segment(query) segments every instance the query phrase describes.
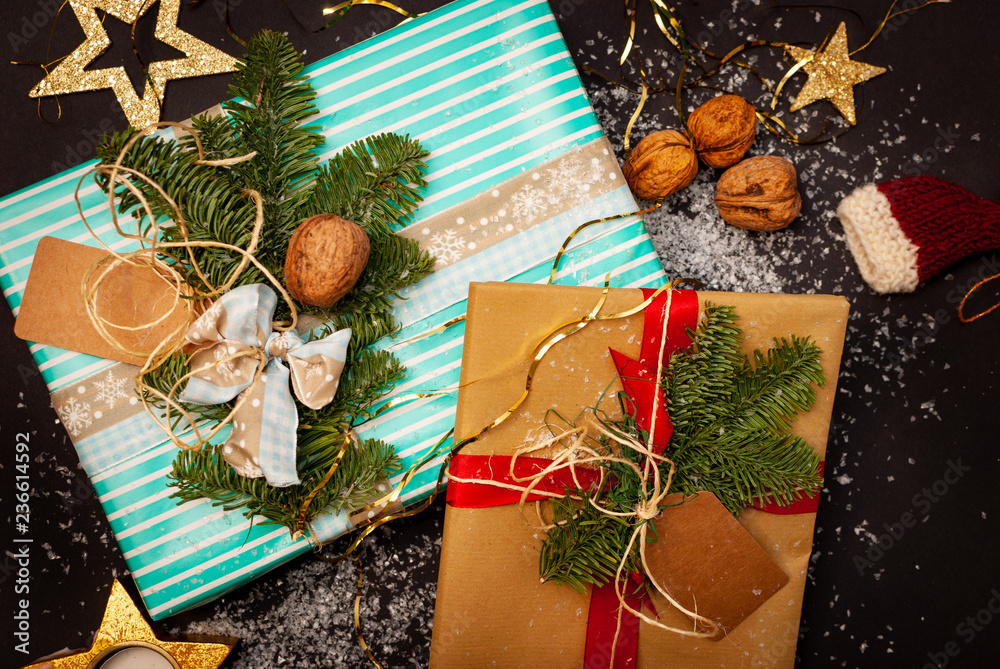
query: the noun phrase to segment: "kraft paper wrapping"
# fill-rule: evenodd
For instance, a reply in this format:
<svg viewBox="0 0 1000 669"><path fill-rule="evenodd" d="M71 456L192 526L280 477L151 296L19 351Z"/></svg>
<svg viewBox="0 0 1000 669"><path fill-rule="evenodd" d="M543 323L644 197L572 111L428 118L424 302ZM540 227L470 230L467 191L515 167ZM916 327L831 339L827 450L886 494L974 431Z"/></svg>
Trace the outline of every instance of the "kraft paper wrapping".
<svg viewBox="0 0 1000 669"><path fill-rule="evenodd" d="M436 668L529 666L579 669L583 664L589 598L565 586L539 582L538 565L541 531L515 505L480 509L446 508L430 666ZM530 349L556 325L585 315L597 304L601 289L520 284L471 283L456 425L456 440L475 433L510 407L523 391ZM738 519L790 578L788 584L720 642L687 638L641 623L638 667L792 667L816 514L776 515L748 509ZM529 397L512 417L464 449L465 453L508 455L524 441L549 436L544 421L549 408L572 420L582 409L593 406L611 385L601 407L610 412L618 404L613 395L620 389L608 351L609 347L638 358L643 322L642 313L622 320L596 321L554 347L539 365ZM826 381L811 412L800 415L793 428L824 456L849 310L845 298L822 295L778 295L700 292L700 309L708 302L735 306L746 337L745 350L769 346L773 337L809 336L820 345ZM640 304L643 298L639 290L613 289L601 313L619 312ZM663 623L683 626L686 620L657 595L654 600Z"/></svg>

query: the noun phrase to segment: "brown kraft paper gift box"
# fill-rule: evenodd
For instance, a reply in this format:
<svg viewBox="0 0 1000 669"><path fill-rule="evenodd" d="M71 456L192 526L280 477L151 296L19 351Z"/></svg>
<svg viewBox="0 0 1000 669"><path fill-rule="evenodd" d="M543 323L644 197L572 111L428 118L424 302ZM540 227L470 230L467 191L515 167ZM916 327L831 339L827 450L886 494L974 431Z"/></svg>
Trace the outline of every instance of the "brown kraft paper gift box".
<svg viewBox="0 0 1000 669"><path fill-rule="evenodd" d="M531 511L513 505L474 509L446 507L430 663L431 668L511 667L582 668L590 597L565 586L540 581L538 570L541 531L535 528ZM456 423L456 441L476 433L513 405L524 389L531 348L556 325L585 316L598 302L602 289L521 284L472 283L470 294ZM790 578L787 584L724 638L717 641L686 637L640 623L638 667L792 667L816 514L778 515L746 508L738 520ZM462 453L509 455L525 441L549 437L544 418L551 408L572 421L583 409L594 406L611 385L600 407L609 412L618 405L613 395L620 388L608 348L638 358L644 317L639 313L628 318L594 322L552 348L538 366L528 398L510 418L464 448ZM698 292L700 310L708 303L734 306L746 338L745 349L767 348L774 337L808 336L820 345L826 381L811 411L800 414L792 429L824 456L849 310L846 299L834 296ZM601 313L618 313L643 302L641 290L612 289ZM653 598L661 623L689 628L690 624L657 593Z"/></svg>

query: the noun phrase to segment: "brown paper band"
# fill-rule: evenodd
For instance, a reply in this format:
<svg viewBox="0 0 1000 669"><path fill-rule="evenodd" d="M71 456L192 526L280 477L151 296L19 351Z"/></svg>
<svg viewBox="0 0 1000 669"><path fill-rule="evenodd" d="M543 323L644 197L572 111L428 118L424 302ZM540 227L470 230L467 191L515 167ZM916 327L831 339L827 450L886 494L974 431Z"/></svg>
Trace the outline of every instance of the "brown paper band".
<svg viewBox="0 0 1000 669"><path fill-rule="evenodd" d="M578 147L446 210L401 230L400 235L417 241L421 247L437 257L437 270L481 252L554 217L624 185L609 141L604 136L585 145Z"/></svg>
<svg viewBox="0 0 1000 669"><path fill-rule="evenodd" d="M138 366L122 363L115 363L108 368L51 392L52 405L71 438L76 442L143 411L144 407L135 390L134 378L139 370Z"/></svg>

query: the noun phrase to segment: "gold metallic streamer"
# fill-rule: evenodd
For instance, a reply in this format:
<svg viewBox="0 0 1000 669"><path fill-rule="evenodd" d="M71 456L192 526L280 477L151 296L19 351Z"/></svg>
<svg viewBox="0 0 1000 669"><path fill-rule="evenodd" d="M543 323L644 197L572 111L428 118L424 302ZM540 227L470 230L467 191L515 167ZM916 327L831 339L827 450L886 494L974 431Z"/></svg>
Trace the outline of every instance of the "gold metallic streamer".
<svg viewBox="0 0 1000 669"><path fill-rule="evenodd" d="M424 14L415 14L386 0L347 0L336 5L322 10L323 16L336 14L336 16L315 32L320 32L330 27L337 21L344 16L351 7L362 5L370 5L382 7L388 9L397 13L404 17L404 22L423 15Z"/></svg>
<svg viewBox="0 0 1000 669"><path fill-rule="evenodd" d="M13 65L28 65L40 67L48 78L51 66L58 64L66 58L68 54L48 62L24 61L9 61ZM69 4L69 0L64 0L54 15L46 45L45 58L49 58L55 28L62 11ZM36 107L36 113L39 119L48 124L53 124L61 119L61 104L57 95L53 97L57 107L57 116L55 121L48 121L42 114L41 107L42 99L38 97ZM101 22L103 26L104 17L102 17Z"/></svg>
<svg viewBox="0 0 1000 669"><path fill-rule="evenodd" d="M966 294L963 298L959 306L958 311L959 320L964 323L970 323L992 312L1000 307L1000 302L999 302L975 315L968 317L964 315L964 311L967 301L979 288L988 283L1000 278L1000 273L982 280L975 284Z"/></svg>
<svg viewBox="0 0 1000 669"><path fill-rule="evenodd" d="M787 124L776 115L763 111L756 111L757 120L769 131L776 136L790 142L803 145L810 145L824 143L833 139L847 132L847 128L825 137L821 137L833 117L827 117L822 126L812 135L806 138L802 138L789 128Z"/></svg>
<svg viewBox="0 0 1000 669"><path fill-rule="evenodd" d="M648 96L648 88L646 82L646 76L645 72L640 65L641 81L641 96L637 107L627 124L624 139L625 160L629 159L631 152L630 137L632 129L643 109Z"/></svg>
<svg viewBox="0 0 1000 669"><path fill-rule="evenodd" d="M453 326L463 322L466 320L466 314L461 315L453 318L441 325L428 331L415 335L403 341L398 345L406 344L423 339L442 332Z"/></svg>
<svg viewBox="0 0 1000 669"><path fill-rule="evenodd" d="M853 55L868 47L877 37L882 31L890 20L898 16L921 9L932 4L946 3L950 4L951 0L926 0L923 4L898 11L893 14L893 10L900 0L893 0L885 17L879 26L866 43L860 47L850 52L849 55Z"/></svg>
<svg viewBox="0 0 1000 669"><path fill-rule="evenodd" d="M791 78L796 73L812 60L813 56L808 56L794 64L786 73L780 81L774 92L770 106L772 110L776 108L778 97L785 85Z"/></svg>
<svg viewBox="0 0 1000 669"><path fill-rule="evenodd" d="M364 639L361 628L360 619L360 608L363 591L363 571L360 559L360 555L356 555L354 559L357 577L356 594L354 608L354 619L357 638L360 645L365 654L377 669L384 669L384 667L374 656Z"/></svg>
<svg viewBox="0 0 1000 669"><path fill-rule="evenodd" d="M230 18L230 7L229 0L222 0L224 7L224 25L227 32L232 39L245 48L248 48L248 43L237 34L232 28ZM203 0L190 0L188 4L191 5L196 5L201 4ZM282 0L278 1L295 16L285 4ZM218 0L215 0L215 4L217 5Z"/></svg>
<svg viewBox="0 0 1000 669"><path fill-rule="evenodd" d="M642 215L653 211L662 206L662 197L653 206L646 209L635 212L629 212L605 217L589 221L582 224L572 231L564 241L556 254L547 284L552 284L556 276L559 265L563 256L567 251L569 244L578 233L590 226L596 224L628 217Z"/></svg>
<svg viewBox="0 0 1000 669"><path fill-rule="evenodd" d="M636 30L636 17L637 9L636 4L637 0L625 0L625 13L626 17L630 22L626 43L619 61L619 65L624 65L634 45L635 34Z"/></svg>
<svg viewBox="0 0 1000 669"><path fill-rule="evenodd" d="M662 34L675 46L685 59L690 61L700 66L700 62L693 56L688 47L688 41L686 37L686 33L681 24L675 17L676 11L662 0L650 0L652 6L654 11L654 18ZM671 26L676 34L676 38L673 36L664 24L662 19L662 15L666 15Z"/></svg>

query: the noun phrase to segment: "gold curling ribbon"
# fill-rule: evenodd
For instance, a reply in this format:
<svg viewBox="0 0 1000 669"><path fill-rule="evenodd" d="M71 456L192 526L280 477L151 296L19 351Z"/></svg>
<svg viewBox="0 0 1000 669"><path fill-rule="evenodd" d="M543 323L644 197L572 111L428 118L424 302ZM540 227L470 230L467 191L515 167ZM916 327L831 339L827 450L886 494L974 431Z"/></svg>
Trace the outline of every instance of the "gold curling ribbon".
<svg viewBox="0 0 1000 669"><path fill-rule="evenodd" d="M958 316L960 321L964 323L970 323L992 312L1000 307L1000 301L992 306L972 316L965 316L964 311L966 303L970 298L979 288L992 281L1000 278L1000 273L991 276L978 282L966 293L961 302L958 309Z"/></svg>
<svg viewBox="0 0 1000 669"><path fill-rule="evenodd" d="M337 15L316 31L320 32L330 27L337 21L346 14L349 9L355 6L366 5L377 6L385 8L395 12L404 17L403 23L423 15L422 13L418 14L412 13L405 9L385 0L347 0L332 7L325 8L321 11L324 16L333 14Z"/></svg>
<svg viewBox="0 0 1000 669"><path fill-rule="evenodd" d="M877 37L882 31L890 20L898 16L921 9L931 4L948 3L950 4L951 0L927 0L922 4L895 12L892 12L900 0L893 0L885 17L876 30L865 44L849 53L849 55L853 55L868 47Z"/></svg>
<svg viewBox="0 0 1000 669"><path fill-rule="evenodd" d="M651 207L639 211L613 215L589 221L582 224L573 230L564 241L556 254L547 284L552 284L555 279L561 260L567 251L569 245L576 235L586 228L596 224L629 217L642 215L654 211L662 206L662 197Z"/></svg>
<svg viewBox="0 0 1000 669"><path fill-rule="evenodd" d="M641 81L641 93L639 102L626 127L624 139L625 160L629 160L631 155L631 142L630 138L633 127L641 113L648 97L649 90L646 83L646 74L640 65Z"/></svg>
<svg viewBox="0 0 1000 669"><path fill-rule="evenodd" d="M50 61L45 62L27 61L9 61L13 65L28 65L40 67L47 77L50 73L49 68L63 61L68 54ZM46 45L45 58L48 59L50 52L55 28L62 11L68 5L70 0L63 0L56 13L53 19ZM61 119L61 104L57 96L52 96L57 106L57 116L55 121L49 121L43 117L41 109L42 97L37 98L36 113L39 119L48 124L52 124ZM106 16L105 15L100 18L102 26Z"/></svg>

